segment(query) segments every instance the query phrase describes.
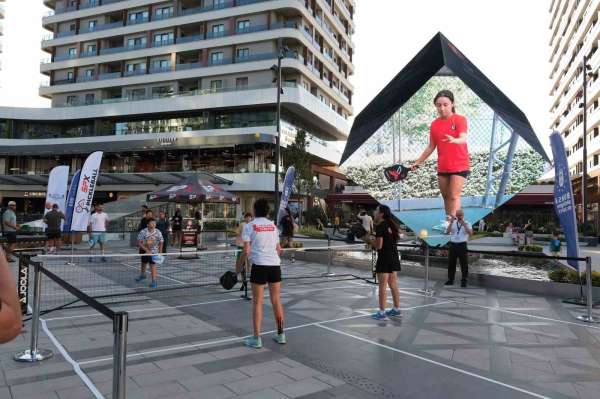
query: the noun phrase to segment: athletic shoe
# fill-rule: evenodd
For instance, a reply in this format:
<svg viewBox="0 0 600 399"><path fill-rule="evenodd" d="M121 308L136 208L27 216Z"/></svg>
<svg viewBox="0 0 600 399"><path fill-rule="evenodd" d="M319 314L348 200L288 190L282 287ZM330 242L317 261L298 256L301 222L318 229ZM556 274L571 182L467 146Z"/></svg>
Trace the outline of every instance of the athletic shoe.
<svg viewBox="0 0 600 399"><path fill-rule="evenodd" d="M135 278L135 281L139 283L140 282L141 282L146 279L146 275L139 275L139 276Z"/></svg>
<svg viewBox="0 0 600 399"><path fill-rule="evenodd" d="M448 286L452 286L454 283L454 281L449 280L443 285Z"/></svg>
<svg viewBox="0 0 600 399"><path fill-rule="evenodd" d="M390 310L385 311L385 315L389 317L402 317L401 311L397 309L393 308L389 309Z"/></svg>
<svg viewBox="0 0 600 399"><path fill-rule="evenodd" d="M262 341L261 337L257 337L253 336L245 339L244 342L245 346L253 348L258 349L262 348Z"/></svg>
<svg viewBox="0 0 600 399"><path fill-rule="evenodd" d="M386 315L384 311L379 311L377 312L372 314L371 316L373 319L382 321L389 320Z"/></svg>
<svg viewBox="0 0 600 399"><path fill-rule="evenodd" d="M101 258L102 262L107 262L107 258L105 257L103 257Z"/></svg>
<svg viewBox="0 0 600 399"><path fill-rule="evenodd" d="M461 281L461 286L462 288L466 288L467 286L467 282L465 281Z"/></svg>
<svg viewBox="0 0 600 399"><path fill-rule="evenodd" d="M432 230L444 232L445 233L447 229L449 224L448 220L442 220L441 223L432 227Z"/></svg>
<svg viewBox="0 0 600 399"><path fill-rule="evenodd" d="M150 288L155 289L157 288L157 282L156 280L152 280L151 284L149 286Z"/></svg>
<svg viewBox="0 0 600 399"><path fill-rule="evenodd" d="M280 333L282 334L278 334L273 338L275 342L282 345L287 343L286 338L286 337L285 333Z"/></svg>

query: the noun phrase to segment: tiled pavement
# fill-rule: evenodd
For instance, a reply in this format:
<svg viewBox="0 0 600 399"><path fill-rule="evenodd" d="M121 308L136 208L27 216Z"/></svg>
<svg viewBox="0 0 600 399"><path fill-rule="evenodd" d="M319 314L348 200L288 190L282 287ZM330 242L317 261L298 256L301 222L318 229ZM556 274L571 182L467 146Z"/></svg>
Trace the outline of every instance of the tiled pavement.
<svg viewBox="0 0 600 399"><path fill-rule="evenodd" d="M598 399L600 395L600 327L579 324L574 318L583 309L562 304L559 300L476 287L445 289L437 282L435 298L424 297L415 288L422 287L422 281L401 276L403 318L379 323L364 315L376 305L376 289L360 280L303 284L289 282L283 291L289 344L280 347L265 334L265 349L253 350L241 346L240 339L251 331L249 303L238 299L238 293L212 294L190 297L161 297L112 307L130 311L127 381L128 398L353 398L516 398L537 397ZM27 347L30 334L24 334L12 343L0 346L0 398L77 398L95 397L42 331L40 335L40 347L54 349L55 358L36 365L16 364L11 357L15 351ZM112 385L112 327L111 322L87 308L55 312L44 317L47 327L105 397L109 397ZM267 303L264 330L271 330L274 323Z"/></svg>

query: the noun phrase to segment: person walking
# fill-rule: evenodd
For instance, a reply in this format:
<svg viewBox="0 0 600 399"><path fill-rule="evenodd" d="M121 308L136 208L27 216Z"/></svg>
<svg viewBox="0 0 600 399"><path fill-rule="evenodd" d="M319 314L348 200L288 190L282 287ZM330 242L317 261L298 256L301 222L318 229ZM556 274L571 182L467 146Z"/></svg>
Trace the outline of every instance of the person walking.
<svg viewBox="0 0 600 399"><path fill-rule="evenodd" d="M6 253L6 258L7 262L14 262L17 260L10 255L13 253L16 248L17 238L17 232L19 228L16 217L16 209L17 209L15 201L8 201L8 207L2 215L2 226L3 236L6 238L7 248L10 253Z"/></svg>
<svg viewBox="0 0 600 399"><path fill-rule="evenodd" d="M109 221L109 217L104 211L103 204L97 204L95 207L95 211L90 217L88 228L88 232L90 236L90 249L89 247L90 256L88 259L89 262L93 262L93 255L96 244L100 245L102 257L101 258L102 262L108 262L105 256L105 252L107 240L106 232Z"/></svg>
<svg viewBox="0 0 600 399"><path fill-rule="evenodd" d="M552 256L556 257L560 256L561 248L561 242L559 236L559 232L555 230L552 234L549 244L549 248Z"/></svg>
<svg viewBox="0 0 600 399"><path fill-rule="evenodd" d="M464 211L460 208L452 219L446 230L446 234L450 234L450 245L448 261L448 280L445 284L446 286L450 286L454 284L457 263L457 259L460 263L461 269L461 287L467 287L468 271L468 252L467 243L469 236L473 235L473 231L472 227L468 222L464 220Z"/></svg>
<svg viewBox="0 0 600 399"><path fill-rule="evenodd" d="M268 284L271 303L277 325L277 334L274 339L278 344L286 344L286 339L284 328L284 312L280 297L281 291L281 276L280 257L282 250L279 242L277 228L273 222L267 218L270 211L269 202L265 199L259 199L253 205L255 218L245 226L242 235L244 250L236 265L237 270L248 258L252 264L250 280L252 286L253 302L253 335L244 341L245 345L254 348L262 348L261 330L263 315L263 301L265 284Z"/></svg>
<svg viewBox="0 0 600 399"><path fill-rule="evenodd" d="M533 222L530 218L527 223L524 227L525 239L525 245L533 245L534 231Z"/></svg>
<svg viewBox="0 0 600 399"><path fill-rule="evenodd" d="M294 222L289 208L286 208L283 216L280 222L281 228L281 244L282 248L292 248L293 246L294 226Z"/></svg>
<svg viewBox="0 0 600 399"><path fill-rule="evenodd" d="M174 215L171 219L172 236L173 236L171 245L173 246L181 244L182 232L182 227L183 219L181 215L181 210L176 208Z"/></svg>
<svg viewBox="0 0 600 399"><path fill-rule="evenodd" d="M390 317L401 317L399 290L397 284L397 272L401 270L400 260L397 245L399 238L399 229L392 216L390 208L385 205L378 205L374 213L375 221L375 236L368 234L363 237L364 241L371 245L377 252L377 257L376 270L379 287L378 291L379 309L376 313L372 314L372 318L379 320L386 320ZM389 287L392 295L393 305L392 309L386 310L387 300L387 287Z"/></svg>
<svg viewBox="0 0 600 399"><path fill-rule="evenodd" d="M240 264L238 268L238 263L244 249L243 232L246 225L252 221L252 213L248 212L244 214L244 219L240 223L236 231L236 238L235 240L237 249L236 254L236 274L245 273L249 272L248 263L247 261L244 265Z"/></svg>
<svg viewBox="0 0 600 399"><path fill-rule="evenodd" d="M44 215L43 221L47 226L46 234L47 238L46 243L46 248L48 253L55 253L60 250L62 236L61 231L61 221L65 220L65 216L59 209L58 204L53 204L50 211Z"/></svg>
<svg viewBox="0 0 600 399"><path fill-rule="evenodd" d="M165 211L160 211L158 220L156 222L156 227L161 233L163 237L164 242L161 253L167 253L167 244L169 241L169 233L170 223Z"/></svg>
<svg viewBox="0 0 600 399"><path fill-rule="evenodd" d="M140 231L138 235L138 246L143 256L141 256L141 264L140 275L134 280L139 283L142 282L147 278L146 275L147 266L150 265L151 279L150 288L157 288L157 262L155 256L161 253L164 242L161 232L156 227L156 222L154 218L149 218L147 221L147 227Z"/></svg>

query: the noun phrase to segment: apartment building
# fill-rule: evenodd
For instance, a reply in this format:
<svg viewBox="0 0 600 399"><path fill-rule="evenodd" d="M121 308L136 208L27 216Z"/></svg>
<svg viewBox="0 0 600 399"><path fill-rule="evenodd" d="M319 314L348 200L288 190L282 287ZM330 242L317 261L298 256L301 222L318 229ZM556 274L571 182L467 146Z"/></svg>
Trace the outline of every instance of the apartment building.
<svg viewBox="0 0 600 399"><path fill-rule="evenodd" d="M40 95L51 99L52 107L44 109L0 108L0 188L8 198L32 198L44 190L39 177L58 164L70 164L72 171L79 168L88 153L97 149L105 152L101 173L112 181L98 187L100 198L106 191L116 198L154 189L164 182L161 176L194 171L210 172L233 182L230 188L249 202L261 193L272 191L276 129L276 91L272 67L282 56L282 148L290 144L299 128L307 132L317 177L327 188L342 184L334 168L340 156L338 141L346 140L349 130L348 118L352 113L352 95L354 11L353 0L46 0L44 4L51 10L41 23L51 32L40 44L49 57L41 62L41 72L49 77L49 84L40 87Z"/></svg>
<svg viewBox="0 0 600 399"><path fill-rule="evenodd" d="M564 138L573 184L574 193L577 197L581 192L581 178L583 170L583 135L587 134L588 201L593 209L597 209L600 201L600 111L599 107L600 93L600 82L598 78L600 63L600 53L598 49L600 37L600 25L598 21L600 14L600 2L596 0L552 0L550 6L550 23L549 56L551 88L550 92L551 100L551 122L549 128L562 134ZM587 60L587 130L583 132L583 99L584 55Z"/></svg>

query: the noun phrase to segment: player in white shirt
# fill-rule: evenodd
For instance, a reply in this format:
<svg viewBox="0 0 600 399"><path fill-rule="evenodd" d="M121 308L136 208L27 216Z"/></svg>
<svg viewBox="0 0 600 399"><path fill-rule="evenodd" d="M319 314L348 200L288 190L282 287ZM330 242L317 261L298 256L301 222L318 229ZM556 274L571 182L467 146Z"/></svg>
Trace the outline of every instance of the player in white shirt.
<svg viewBox="0 0 600 399"><path fill-rule="evenodd" d="M100 245L102 256L101 261L106 263L107 259L104 257L107 239L106 234L107 228L109 221L108 215L104 211L103 205L97 204L95 207L95 212L91 215L89 220L88 231L90 239L89 242L90 246L89 251L91 256L94 252L94 249L96 244ZM93 262L93 257L89 256L88 261Z"/></svg>
<svg viewBox="0 0 600 399"><path fill-rule="evenodd" d="M255 219L246 224L242 233L242 239L244 243L244 249L236 265L237 270L243 265L248 257L252 265L251 270L250 281L252 285L253 301L253 321L254 335L244 341L248 347L262 348L261 331L263 312L264 287L268 282L270 298L277 324L277 334L274 340L280 344L286 344L286 338L283 329L284 313L280 298L281 286L281 280L280 255L282 251L279 241L277 228L271 220L267 219L270 209L266 199L259 199L254 204L254 213Z"/></svg>

